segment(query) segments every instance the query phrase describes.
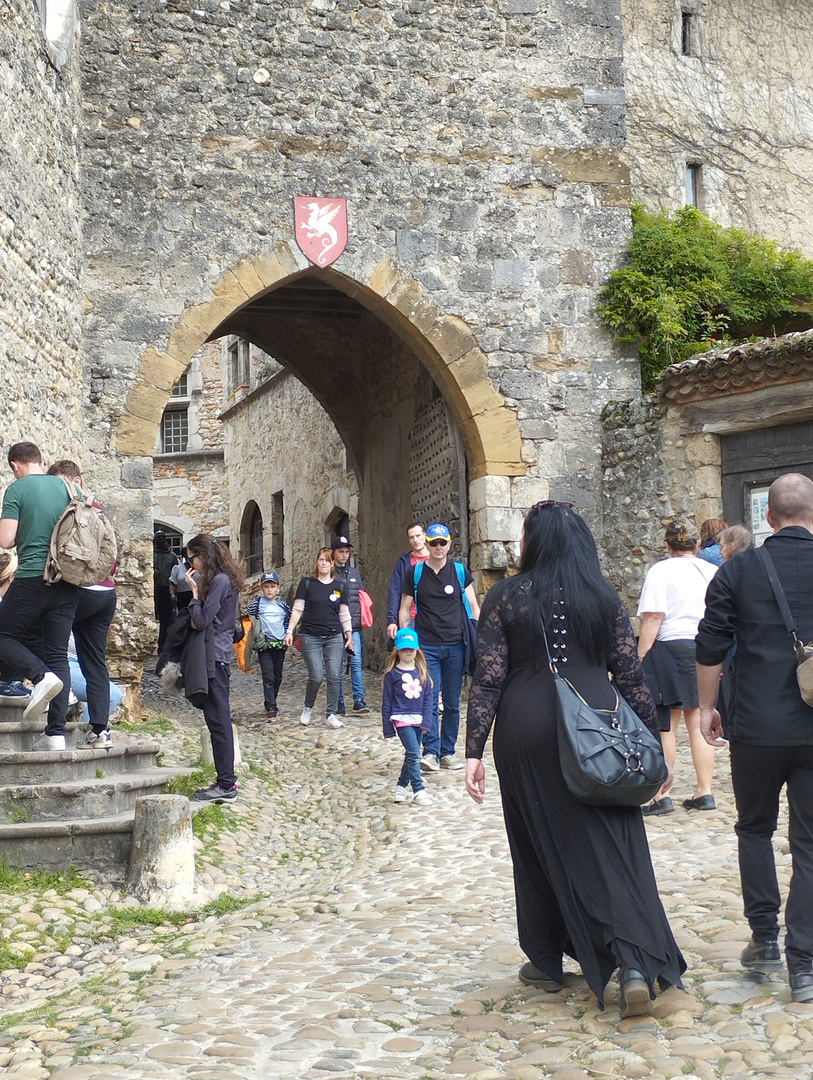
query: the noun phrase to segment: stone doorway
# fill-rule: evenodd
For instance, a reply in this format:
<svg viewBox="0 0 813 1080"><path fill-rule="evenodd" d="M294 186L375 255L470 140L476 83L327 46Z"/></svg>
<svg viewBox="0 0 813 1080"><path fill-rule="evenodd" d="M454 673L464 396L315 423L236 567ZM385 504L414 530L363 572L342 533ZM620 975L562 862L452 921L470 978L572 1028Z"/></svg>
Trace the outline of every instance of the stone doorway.
<svg viewBox="0 0 813 1080"><path fill-rule="evenodd" d="M396 555L406 547L405 531L413 519L444 520L453 528L457 553L470 562L465 450L459 433L439 388L414 348L372 311L316 272L307 272L259 296L221 322L210 335L210 340L234 336L246 340L274 358L310 390L331 418L342 439L358 490L355 521L339 508L335 510L354 540L356 560L376 601L376 615L383 625L389 578ZM284 450L297 456L320 452L291 415ZM268 466L268 484L277 485L273 461ZM335 536L337 523L329 516L327 532ZM336 461L325 461L325 468L337 467ZM294 567L295 576L310 569Z"/></svg>

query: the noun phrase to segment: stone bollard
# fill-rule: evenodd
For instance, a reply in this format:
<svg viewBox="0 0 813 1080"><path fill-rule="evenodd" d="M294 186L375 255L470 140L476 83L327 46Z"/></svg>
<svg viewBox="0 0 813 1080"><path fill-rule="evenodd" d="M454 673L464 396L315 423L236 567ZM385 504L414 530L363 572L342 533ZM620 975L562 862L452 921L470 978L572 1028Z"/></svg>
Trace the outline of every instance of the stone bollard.
<svg viewBox="0 0 813 1080"><path fill-rule="evenodd" d="M201 748L200 760L203 765L213 765L214 761L210 734L205 724L203 724L200 730ZM234 744L234 765L235 771L243 771L246 767L243 762L240 749L239 738L236 727L232 725Z"/></svg>
<svg viewBox="0 0 813 1080"><path fill-rule="evenodd" d="M190 805L187 797L176 795L149 795L139 797L136 801L131 853L127 882L127 891L143 903L162 906L185 903L192 899L195 886L195 869Z"/></svg>

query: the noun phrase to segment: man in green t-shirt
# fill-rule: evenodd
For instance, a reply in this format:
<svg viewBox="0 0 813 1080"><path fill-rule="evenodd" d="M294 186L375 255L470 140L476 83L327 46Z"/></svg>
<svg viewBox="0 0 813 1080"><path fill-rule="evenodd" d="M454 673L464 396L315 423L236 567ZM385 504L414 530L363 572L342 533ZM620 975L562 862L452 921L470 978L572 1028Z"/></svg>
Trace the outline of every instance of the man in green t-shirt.
<svg viewBox="0 0 813 1080"><path fill-rule="evenodd" d="M39 448L32 442L19 442L10 447L7 459L16 480L6 489L0 513L0 549L16 546L19 563L15 579L0 605L0 664L25 676L34 684L31 699L23 714L26 720L48 713L45 731L32 745L35 750L53 751L66 749L65 730L70 682L67 648L77 602L78 588L66 582L46 583L43 577L53 529L69 501L66 485L60 477L47 475Z"/></svg>

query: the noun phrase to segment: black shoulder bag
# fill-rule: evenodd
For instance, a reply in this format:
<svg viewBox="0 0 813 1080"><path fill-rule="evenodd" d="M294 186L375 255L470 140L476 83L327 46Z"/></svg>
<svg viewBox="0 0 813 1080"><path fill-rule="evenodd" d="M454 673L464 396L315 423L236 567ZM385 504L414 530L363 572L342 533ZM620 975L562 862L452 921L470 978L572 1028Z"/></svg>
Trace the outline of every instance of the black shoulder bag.
<svg viewBox="0 0 813 1080"><path fill-rule="evenodd" d="M813 706L813 642L804 645L799 637L786 596L777 575L773 561L764 544L757 549L765 569L787 630L792 640L796 656L796 675L802 700L809 706Z"/></svg>
<svg viewBox="0 0 813 1080"><path fill-rule="evenodd" d="M555 688L558 743L561 770L568 789L579 801L595 806L632 806L644 804L654 798L666 779L668 771L660 740L644 724L613 684L617 705L613 710L595 709L588 705L568 680L560 674L552 658L545 633L544 640Z"/></svg>

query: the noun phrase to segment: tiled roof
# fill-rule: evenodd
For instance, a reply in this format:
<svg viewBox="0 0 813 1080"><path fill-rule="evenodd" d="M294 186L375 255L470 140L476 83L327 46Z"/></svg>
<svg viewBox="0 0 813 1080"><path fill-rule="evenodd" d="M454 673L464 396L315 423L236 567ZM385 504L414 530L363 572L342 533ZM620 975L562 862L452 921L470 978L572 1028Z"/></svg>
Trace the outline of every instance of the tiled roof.
<svg viewBox="0 0 813 1080"><path fill-rule="evenodd" d="M761 387L813 379L813 330L809 330L695 355L687 360L666 369L659 381L659 392L667 402L678 404L754 390Z"/></svg>

